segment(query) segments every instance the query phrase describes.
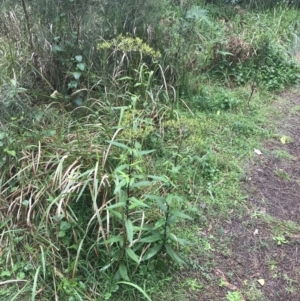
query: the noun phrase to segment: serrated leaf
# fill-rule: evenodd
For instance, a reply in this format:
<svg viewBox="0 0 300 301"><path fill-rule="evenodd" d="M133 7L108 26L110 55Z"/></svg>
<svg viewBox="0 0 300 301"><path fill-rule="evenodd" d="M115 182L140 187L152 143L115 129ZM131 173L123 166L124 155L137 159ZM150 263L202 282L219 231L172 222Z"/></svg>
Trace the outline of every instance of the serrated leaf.
<svg viewBox="0 0 300 301"><path fill-rule="evenodd" d="M120 275L122 278L123 279L127 281L129 281L130 280L128 276L127 268L124 263L121 263L118 270Z"/></svg>
<svg viewBox="0 0 300 301"><path fill-rule="evenodd" d="M139 263L139 258L134 252L131 248L126 248L126 252L127 254L131 259L137 263Z"/></svg>
<svg viewBox="0 0 300 301"><path fill-rule="evenodd" d="M170 245L166 245L165 247L167 252L172 259L177 262L177 263L182 265L186 263L179 257L179 256L175 251Z"/></svg>
<svg viewBox="0 0 300 301"><path fill-rule="evenodd" d="M133 229L133 225L131 221L132 220L126 219L125 222L125 226L126 230L127 238L131 246L133 241L133 236L134 232Z"/></svg>
<svg viewBox="0 0 300 301"><path fill-rule="evenodd" d="M156 255L161 250L162 246L163 245L158 245L156 246L155 246L147 250L143 257L142 256L142 261L148 260Z"/></svg>
<svg viewBox="0 0 300 301"><path fill-rule="evenodd" d="M76 61L80 63L82 61L83 57L80 55L76 55L78 56L75 56Z"/></svg>

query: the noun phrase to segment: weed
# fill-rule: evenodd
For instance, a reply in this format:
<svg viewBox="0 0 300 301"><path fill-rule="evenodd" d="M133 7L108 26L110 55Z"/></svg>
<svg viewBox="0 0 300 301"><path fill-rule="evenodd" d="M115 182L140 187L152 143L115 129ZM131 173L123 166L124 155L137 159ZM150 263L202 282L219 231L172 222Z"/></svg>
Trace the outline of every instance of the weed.
<svg viewBox="0 0 300 301"><path fill-rule="evenodd" d="M285 237L286 236L280 235L276 236L274 236L273 239L277 244L279 246L281 246L283 244L287 244L288 242Z"/></svg>
<svg viewBox="0 0 300 301"><path fill-rule="evenodd" d="M284 171L280 169L276 169L275 172L276 176L277 176L285 180L289 181L290 179L290 175Z"/></svg>
<svg viewBox="0 0 300 301"><path fill-rule="evenodd" d="M228 292L226 296L226 299L229 301L243 301L243 299L240 293L241 292L236 291L234 292Z"/></svg>
<svg viewBox="0 0 300 301"><path fill-rule="evenodd" d="M254 148L258 148L260 139L271 135L265 118L270 107L270 95L262 89L279 90L297 81L299 69L286 50L291 43L296 50L296 37L298 33L298 11L282 9L254 13L250 10L243 12L223 3L222 9L212 4L203 9L204 1L183 1L180 6L174 1L93 1L58 1L57 5L45 0L35 1L28 7L5 0L1 2L0 93L3 99L0 104L0 229L0 273L1 281L0 296L17 300L135 300L155 298L162 300L186 300L198 292L206 290L204 283L212 283L211 269L215 264L215 253L230 257L232 251L225 243L217 244L217 237L206 230L228 215L242 213L246 198L240 190L244 161L252 156ZM274 226L274 241L286 244L285 236L299 228L293 224L281 224L262 214L262 218ZM175 272L187 267L193 274L183 281ZM242 292L227 293L227 300L242 300ZM259 293L249 289L248 300ZM207 231L206 235L199 236L199 231Z"/></svg>

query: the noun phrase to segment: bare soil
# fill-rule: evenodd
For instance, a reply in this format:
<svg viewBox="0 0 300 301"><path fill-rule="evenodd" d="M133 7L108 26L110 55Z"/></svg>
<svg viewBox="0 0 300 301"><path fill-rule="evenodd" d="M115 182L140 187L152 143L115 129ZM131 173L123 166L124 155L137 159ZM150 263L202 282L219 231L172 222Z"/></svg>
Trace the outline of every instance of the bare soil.
<svg viewBox="0 0 300 301"><path fill-rule="evenodd" d="M209 235L215 238L216 251L211 259L213 263L211 268L207 267L206 282L202 272L194 275L205 286L196 293L190 293L194 297L189 297L188 301L217 301L221 300L238 301L300 301L300 295L300 86L297 91L282 93L281 100L273 104L281 111L280 117L274 115L274 121L277 125L276 134L266 143L261 155L259 155L245 167L246 176L242 187L248 194L245 204L246 210L242 216L237 214L227 221L222 221L214 225ZM229 299L230 293L240 292L240 298L234 299ZM201 266L201 257L198 262Z"/></svg>

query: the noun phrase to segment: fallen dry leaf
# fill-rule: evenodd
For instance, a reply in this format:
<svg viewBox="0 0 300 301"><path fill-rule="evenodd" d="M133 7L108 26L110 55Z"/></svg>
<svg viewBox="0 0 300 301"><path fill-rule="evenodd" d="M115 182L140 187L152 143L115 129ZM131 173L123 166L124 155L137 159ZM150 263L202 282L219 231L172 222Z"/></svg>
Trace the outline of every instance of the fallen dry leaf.
<svg viewBox="0 0 300 301"><path fill-rule="evenodd" d="M286 143L287 139L287 138L288 137L284 136L280 138L281 143L284 144Z"/></svg>
<svg viewBox="0 0 300 301"><path fill-rule="evenodd" d="M262 152L260 150L256 149L254 149L254 152L258 155L262 155Z"/></svg>
<svg viewBox="0 0 300 301"><path fill-rule="evenodd" d="M263 279L258 279L257 282L262 286L266 285L265 284L265 280Z"/></svg>

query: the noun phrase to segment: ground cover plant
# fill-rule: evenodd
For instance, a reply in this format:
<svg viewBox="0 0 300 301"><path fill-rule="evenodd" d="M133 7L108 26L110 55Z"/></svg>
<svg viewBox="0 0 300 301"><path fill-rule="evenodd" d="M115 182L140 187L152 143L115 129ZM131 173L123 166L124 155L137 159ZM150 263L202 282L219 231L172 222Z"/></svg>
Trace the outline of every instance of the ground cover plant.
<svg viewBox="0 0 300 301"><path fill-rule="evenodd" d="M233 276L222 272L216 264L222 256L230 258L234 251L225 231L232 218L241 218L247 207L247 192L240 187L247 176L244 170L245 162L262 153L261 140L274 138L274 129L270 123L271 114L279 114L274 106L276 94L299 81L299 65L294 58L299 46L299 10L285 1L271 7L267 2L260 7L255 1L249 5L232 1L141 1L137 0L109 1L49 1L23 0L18 4L5 1L1 4L0 51L0 259L0 299L21 300L189 300L217 300L267 300L251 281L241 289L230 283ZM272 240L276 246L286 245L298 229L297 223L283 226L276 220L263 216L265 222L272 226ZM290 174L278 167L275 175L288 181ZM275 273L278 264L270 257L267 265ZM276 156L291 159L294 155L278 150ZM290 291L297 290L287 274L285 280ZM281 134L281 144L291 143L292 138Z"/></svg>

